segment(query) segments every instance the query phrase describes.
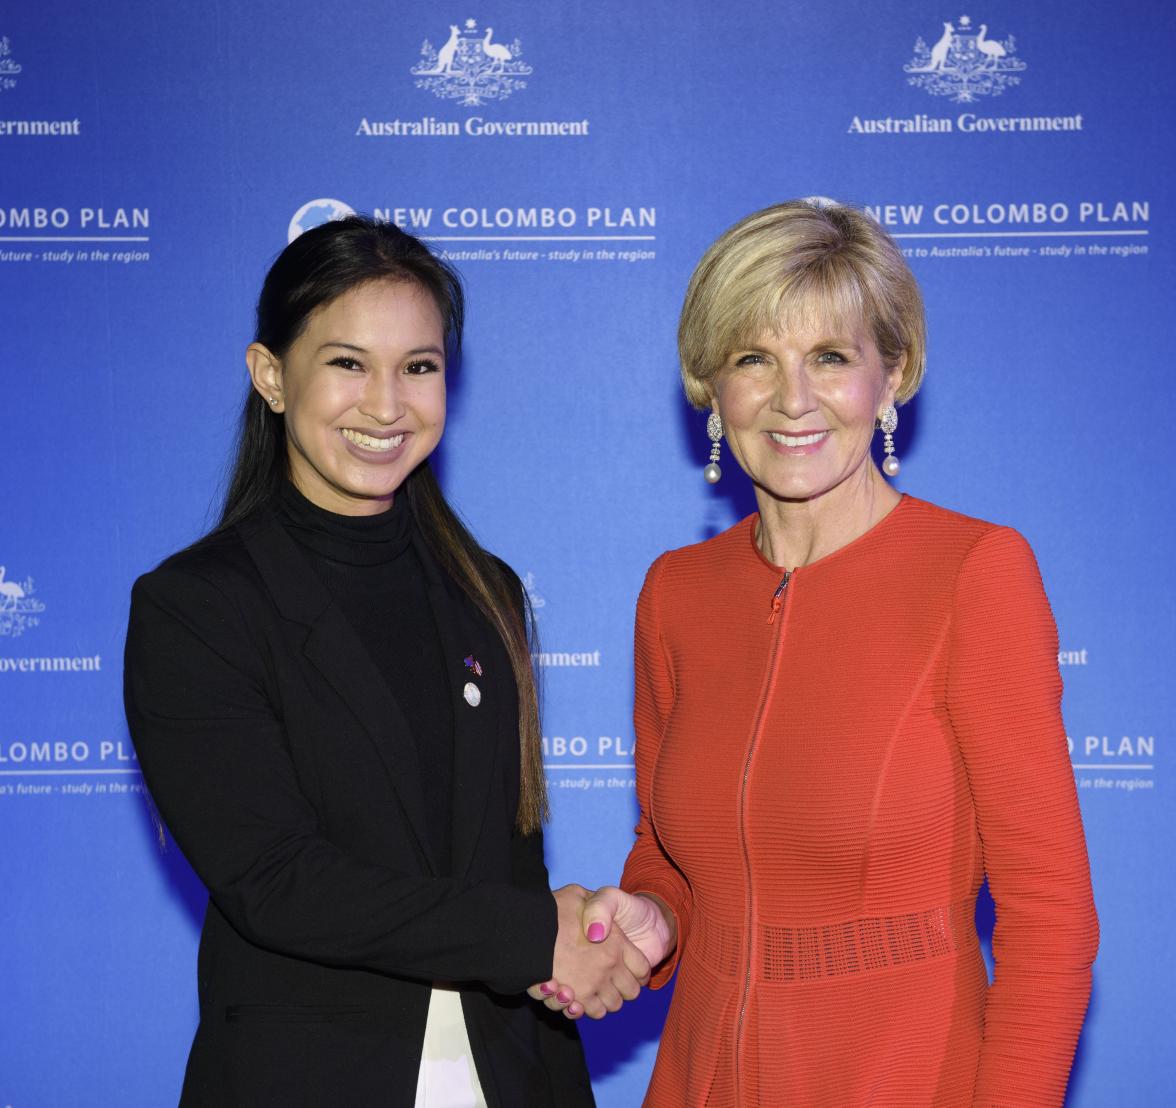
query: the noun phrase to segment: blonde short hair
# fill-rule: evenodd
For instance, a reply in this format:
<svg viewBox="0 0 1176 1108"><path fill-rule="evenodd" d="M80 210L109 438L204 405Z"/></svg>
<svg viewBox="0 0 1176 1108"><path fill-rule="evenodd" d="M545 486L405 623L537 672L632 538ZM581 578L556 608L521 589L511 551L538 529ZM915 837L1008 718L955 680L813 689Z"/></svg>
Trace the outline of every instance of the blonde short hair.
<svg viewBox="0 0 1176 1108"><path fill-rule="evenodd" d="M711 245L694 271L683 303L678 334L682 378L687 398L698 409L710 406L714 378L733 351L753 344L766 331L779 331L783 321L799 312L826 320L865 322L887 368L905 361L896 399L902 404L918 391L925 370L926 329L922 297L914 277L893 240L872 218L852 207L799 200L774 205L743 218Z"/></svg>

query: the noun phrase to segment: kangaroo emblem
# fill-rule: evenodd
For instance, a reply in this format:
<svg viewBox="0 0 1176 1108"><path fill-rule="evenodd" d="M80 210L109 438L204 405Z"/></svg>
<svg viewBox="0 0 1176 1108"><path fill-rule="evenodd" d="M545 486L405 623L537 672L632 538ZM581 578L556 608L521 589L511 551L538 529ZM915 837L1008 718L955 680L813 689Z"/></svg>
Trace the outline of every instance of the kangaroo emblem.
<svg viewBox="0 0 1176 1108"><path fill-rule="evenodd" d="M431 72L448 74L452 72L454 58L458 49L459 31L457 25L450 25L450 37L438 52L436 68Z"/></svg>
<svg viewBox="0 0 1176 1108"><path fill-rule="evenodd" d="M952 23L946 21L943 25L944 29L941 37L932 48L928 70L942 72L951 46L955 29Z"/></svg>

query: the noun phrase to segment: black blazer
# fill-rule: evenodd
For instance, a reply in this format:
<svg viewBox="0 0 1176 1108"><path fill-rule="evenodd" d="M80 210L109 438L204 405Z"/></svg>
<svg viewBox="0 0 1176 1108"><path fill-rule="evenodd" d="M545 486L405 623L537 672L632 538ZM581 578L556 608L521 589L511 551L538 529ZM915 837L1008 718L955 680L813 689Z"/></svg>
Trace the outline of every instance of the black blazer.
<svg viewBox="0 0 1176 1108"><path fill-rule="evenodd" d="M181 1104L194 1108L413 1105L432 981L457 982L481 1085L492 1107L592 1105L580 1041L571 1023L529 1000L521 990L550 976L557 925L539 834L522 837L514 829L519 780L516 690L505 649L476 607L441 572L418 538L453 698L455 745L451 876L438 875L427 839L426 816L414 740L392 690L303 554L270 511L263 511L173 557L134 585L126 650L125 699L130 729L148 787L174 837L210 893L198 959L200 1021L187 1066ZM474 708L462 696L468 679L480 686L481 702ZM462 662L471 653L482 663L482 677L471 675Z"/></svg>

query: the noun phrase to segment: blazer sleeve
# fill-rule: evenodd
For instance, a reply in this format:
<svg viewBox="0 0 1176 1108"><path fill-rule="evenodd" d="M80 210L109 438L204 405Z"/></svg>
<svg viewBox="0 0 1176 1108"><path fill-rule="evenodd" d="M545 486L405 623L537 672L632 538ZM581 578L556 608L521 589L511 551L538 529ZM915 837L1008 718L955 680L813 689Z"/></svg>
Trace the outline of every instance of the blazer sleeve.
<svg viewBox="0 0 1176 1108"><path fill-rule="evenodd" d="M165 821L220 911L244 937L263 948L326 965L361 968L426 980L479 980L500 992L515 992L551 975L557 911L549 891L501 882L470 883L395 870L351 855L326 838L286 749L282 717L268 694L264 657L239 609L214 583L187 571L164 568L138 580L133 592L124 671L126 715L147 785Z"/></svg>
<svg viewBox="0 0 1176 1108"><path fill-rule="evenodd" d="M631 893L650 893L660 898L674 914L677 928L677 943L674 952L654 971L650 987L659 988L672 976L688 933L692 904L692 894L686 879L664 851L651 819L651 785L663 737L675 696L674 677L662 637L659 609L659 581L666 554L651 566L638 600L635 628L635 692L634 709L636 786L639 809L636 839L625 864L620 887Z"/></svg>
<svg viewBox="0 0 1176 1108"><path fill-rule="evenodd" d="M1089 996L1098 932L1085 843L1061 710L1061 684L1057 662L1057 632L1033 554L1021 535L1004 527L986 533L969 552L957 581L948 669L947 706L971 787L984 866L997 913L992 945L996 972L987 996L982 1049L974 1105L1061 1105Z"/></svg>

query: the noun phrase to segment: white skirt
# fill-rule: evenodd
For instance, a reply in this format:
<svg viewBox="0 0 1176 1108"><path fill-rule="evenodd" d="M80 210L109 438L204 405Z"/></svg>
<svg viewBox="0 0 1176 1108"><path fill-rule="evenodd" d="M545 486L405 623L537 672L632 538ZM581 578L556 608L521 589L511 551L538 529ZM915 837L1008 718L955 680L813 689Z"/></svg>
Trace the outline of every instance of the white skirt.
<svg viewBox="0 0 1176 1108"><path fill-rule="evenodd" d="M455 990L443 987L434 987L431 994L414 1108L486 1108L486 1103L477 1074L467 1033L459 993Z"/></svg>

